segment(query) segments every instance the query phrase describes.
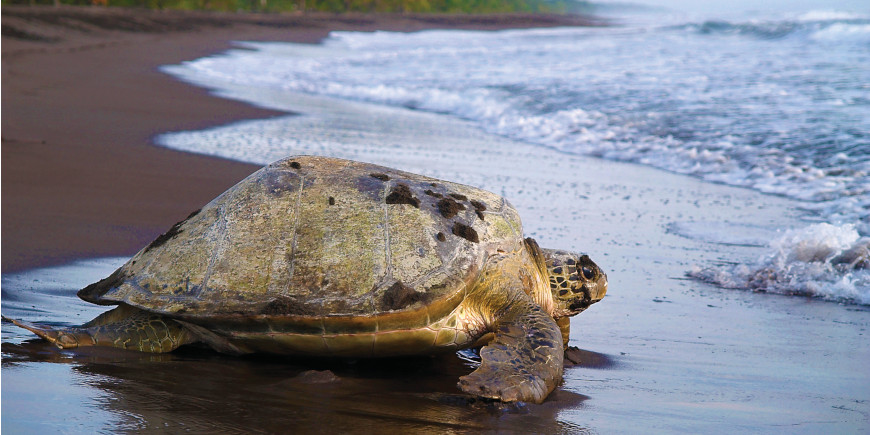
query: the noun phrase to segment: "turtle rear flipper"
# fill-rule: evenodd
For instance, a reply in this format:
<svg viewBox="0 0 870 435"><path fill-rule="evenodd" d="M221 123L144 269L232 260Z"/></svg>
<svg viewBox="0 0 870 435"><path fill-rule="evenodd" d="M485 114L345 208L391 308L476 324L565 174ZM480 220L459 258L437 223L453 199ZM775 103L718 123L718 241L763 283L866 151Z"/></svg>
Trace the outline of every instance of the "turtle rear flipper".
<svg viewBox="0 0 870 435"><path fill-rule="evenodd" d="M127 306L123 305L101 315L81 327L56 328L24 322L3 317L3 321L8 321L31 332L63 349L69 349L87 346L101 346L155 353L169 352L184 344L192 343L196 340L185 328L173 320Z"/></svg>
<svg viewBox="0 0 870 435"><path fill-rule="evenodd" d="M526 304L515 304L510 307L512 311L498 320L494 339L480 350L481 364L479 368L470 374L461 378L457 386L467 393L507 402L522 401L541 403L562 379L563 367L563 350L561 333L553 318L536 305L530 302Z"/></svg>
<svg viewBox="0 0 870 435"><path fill-rule="evenodd" d="M65 330L60 330L54 329L48 326L38 325L13 319L3 316L2 320L13 324L29 331L61 348L73 348L77 347L78 339Z"/></svg>

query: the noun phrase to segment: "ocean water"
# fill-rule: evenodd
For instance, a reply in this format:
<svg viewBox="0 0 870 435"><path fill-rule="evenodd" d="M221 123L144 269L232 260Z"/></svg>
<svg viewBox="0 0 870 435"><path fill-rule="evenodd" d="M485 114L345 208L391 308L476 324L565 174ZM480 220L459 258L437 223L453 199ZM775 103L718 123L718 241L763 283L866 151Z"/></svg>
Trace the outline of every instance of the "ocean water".
<svg viewBox="0 0 870 435"><path fill-rule="evenodd" d="M667 231L715 244L765 247L758 259L738 263L701 261L687 268L686 275L728 288L813 296L848 303L870 304L870 14L839 11L718 16L633 15L610 27L513 30L500 32L430 31L409 34L385 32L335 32L319 46L247 42L230 52L163 68L179 78L261 106L290 110L301 94L377 105L382 108L437 113L464 120L482 131L567 154L630 162L791 199L799 203L804 224L757 231L728 220L700 225L674 221ZM334 153L349 137L331 137L328 128L315 137L290 136L283 125L300 120L278 119L240 123L229 128L162 135L158 140L164 146L263 164L292 153ZM363 143L367 130L390 131L390 118L374 117L371 124L354 126ZM346 127L335 119L335 130Z"/></svg>

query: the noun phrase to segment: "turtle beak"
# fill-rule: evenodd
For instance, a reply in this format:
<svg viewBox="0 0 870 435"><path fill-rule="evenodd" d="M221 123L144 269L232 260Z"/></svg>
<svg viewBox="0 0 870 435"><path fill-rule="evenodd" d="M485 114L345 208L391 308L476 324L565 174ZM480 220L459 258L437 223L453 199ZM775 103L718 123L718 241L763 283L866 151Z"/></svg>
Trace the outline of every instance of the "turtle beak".
<svg viewBox="0 0 870 435"><path fill-rule="evenodd" d="M590 289L590 304L600 301L606 295L608 284L607 275L603 272L601 272L601 275L595 283L591 285L589 285Z"/></svg>
<svg viewBox="0 0 870 435"><path fill-rule="evenodd" d="M569 310L576 314L582 312L591 305L601 300L607 292L608 282L606 274L595 265L595 270L590 272L592 278L581 287L582 293L577 292L580 297L576 298L569 306Z"/></svg>
<svg viewBox="0 0 870 435"><path fill-rule="evenodd" d="M599 301L605 296L608 285L608 281L606 273L594 262L586 255L580 256L579 262L582 266L581 272L586 280L583 291L586 298L587 306Z"/></svg>

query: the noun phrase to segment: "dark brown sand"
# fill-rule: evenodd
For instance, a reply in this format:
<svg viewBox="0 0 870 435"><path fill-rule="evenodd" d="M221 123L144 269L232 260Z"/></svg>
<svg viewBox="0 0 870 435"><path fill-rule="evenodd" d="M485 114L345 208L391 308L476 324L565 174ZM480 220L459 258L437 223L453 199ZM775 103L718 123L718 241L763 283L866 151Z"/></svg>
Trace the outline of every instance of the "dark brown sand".
<svg viewBox="0 0 870 435"><path fill-rule="evenodd" d="M432 28L495 29L595 24L583 17L550 15L428 16L402 15L253 15L95 8L2 7L2 272L63 263L80 257L131 255L179 220L257 168L250 165L178 152L154 146L151 138L167 131L200 129L236 120L268 117L277 113L209 95L205 90L183 84L157 70L159 66L193 59L228 49L234 40L318 42L333 30L379 30L412 31Z"/></svg>
<svg viewBox="0 0 870 435"><path fill-rule="evenodd" d="M747 190L708 183L651 168L562 153L485 134L466 122L416 111L389 110L390 140L371 140L365 158L403 168L448 167L443 178L500 191L521 210L526 233L547 247L584 250L608 272L610 285L606 299L571 320L571 345L580 347L580 365L565 370L564 381L543 405L501 405L470 401L456 389L456 379L474 369L469 354L364 361L326 361L268 356L228 357L194 346L161 356L101 348L61 351L16 326L2 326L2 433L98 432L401 433L870 433L870 379L868 375L870 315L868 308L802 298L717 288L683 277L691 266L713 262L747 263L766 253L766 248L704 241L670 231L671 223L741 223L737 228L801 227L800 203ZM229 29L201 25L197 30L167 34L108 31L75 34L80 47L103 46L73 53L73 42L29 43L3 38L4 216L3 315L61 326L82 324L106 310L76 298L77 290L110 274L125 258L103 258L12 274L7 270L81 256L131 254L254 167L171 152L150 145L149 137L166 130L199 128L270 113L207 95L156 73L156 65L191 59L226 48L230 39L320 39L328 28L387 28L384 22L352 23L322 16L268 18L326 23L317 29L282 29L234 22ZM328 129L338 135L343 128L311 113L304 124L293 128L301 136ZM368 121L376 107L351 103L341 107L351 126ZM410 18L395 18L390 24L408 29L423 25ZM330 153L348 153L358 143L332 143ZM4 7L3 26L20 22ZM53 28L31 21L21 27L34 31ZM345 127L345 137L358 137L352 127ZM301 113L309 110L304 101L294 105Z"/></svg>

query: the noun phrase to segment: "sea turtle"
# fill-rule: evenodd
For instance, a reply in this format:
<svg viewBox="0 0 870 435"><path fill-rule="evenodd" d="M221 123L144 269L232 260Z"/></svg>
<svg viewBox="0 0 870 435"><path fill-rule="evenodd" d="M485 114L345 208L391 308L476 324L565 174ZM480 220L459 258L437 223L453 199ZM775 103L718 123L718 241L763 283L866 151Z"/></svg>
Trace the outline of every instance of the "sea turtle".
<svg viewBox="0 0 870 435"><path fill-rule="evenodd" d="M532 238L524 239L518 212L502 197L484 190L365 163L323 157L297 156L277 161L254 173L158 237L108 277L77 292L80 298L95 304L119 306L78 327L60 329L13 321L61 347L110 346L147 352L168 352L187 343L202 342L220 352L235 354L264 353L344 357L381 357L446 352L482 345L479 368L459 380L458 388L473 395L505 401L542 402L561 380L570 318L605 296L608 278L588 256L540 248Z"/></svg>

